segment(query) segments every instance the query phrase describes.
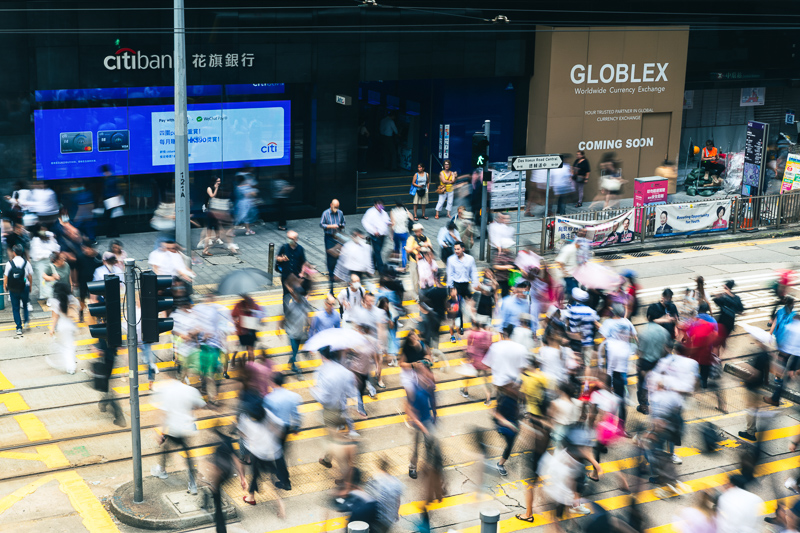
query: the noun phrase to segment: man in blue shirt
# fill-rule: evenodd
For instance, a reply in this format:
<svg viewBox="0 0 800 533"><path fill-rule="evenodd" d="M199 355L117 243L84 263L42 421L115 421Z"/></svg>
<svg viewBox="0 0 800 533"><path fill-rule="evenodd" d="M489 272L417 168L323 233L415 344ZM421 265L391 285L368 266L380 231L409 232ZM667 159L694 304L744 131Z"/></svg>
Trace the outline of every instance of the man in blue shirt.
<svg viewBox="0 0 800 533"><path fill-rule="evenodd" d="M334 236L345 229L345 221L343 213L339 209L339 203L337 199L333 199L329 209L325 210L321 216L320 225L324 232L324 247L326 251L326 257L329 276L329 281L330 291L333 292L333 287L334 273L338 259L338 254L335 255L330 252L340 243Z"/></svg>
<svg viewBox="0 0 800 533"><path fill-rule="evenodd" d="M275 373L273 377L273 389L264 397L263 404L266 409L276 415L283 423L283 430L279 436L283 452L276 462L278 480L276 487L287 491L292 490L286 460L286 440L289 434L300 430L301 418L298 407L302 402L300 395L284 388L285 377L284 373Z"/></svg>
<svg viewBox="0 0 800 533"><path fill-rule="evenodd" d="M586 305L589 297L588 293L576 286L571 293L573 302L563 313L566 319L569 339L573 350L582 352L585 366L590 366L594 360L594 337L596 329L600 328L599 318L595 310Z"/></svg>
<svg viewBox="0 0 800 533"><path fill-rule="evenodd" d="M516 326L520 326L520 315L528 313L530 306L525 293L529 288L529 282L523 280L513 288L513 293L503 298L501 306L501 330L509 324Z"/></svg>
<svg viewBox="0 0 800 533"><path fill-rule="evenodd" d="M465 248L463 242L456 242L453 247L455 253L447 259L446 274L447 272L447 286L456 288L459 295L470 300L472 296L471 286L478 286L478 277L476 264L474 258L470 255L465 253Z"/></svg>
<svg viewBox="0 0 800 533"><path fill-rule="evenodd" d="M337 301L333 296L328 294L324 303L324 310L317 312L312 322L309 332L310 337L324 330L332 328L341 328L341 316L336 308Z"/></svg>

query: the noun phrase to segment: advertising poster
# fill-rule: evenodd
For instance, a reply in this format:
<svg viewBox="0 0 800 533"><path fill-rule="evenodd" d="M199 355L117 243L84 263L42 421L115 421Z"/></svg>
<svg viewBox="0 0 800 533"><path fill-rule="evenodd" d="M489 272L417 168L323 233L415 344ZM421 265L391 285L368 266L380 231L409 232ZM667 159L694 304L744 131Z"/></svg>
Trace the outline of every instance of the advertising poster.
<svg viewBox="0 0 800 533"><path fill-rule="evenodd" d="M763 172L762 165L765 147L765 139L768 138L768 124L755 121L748 121L746 132L742 187L742 196L758 196L761 184L761 177Z"/></svg>
<svg viewBox="0 0 800 533"><path fill-rule="evenodd" d="M657 208L655 212L655 225L654 232L655 238L701 232L722 231L727 230L731 209L731 200L727 199L697 203L665 205Z"/></svg>
<svg viewBox="0 0 800 533"><path fill-rule="evenodd" d="M761 106L765 104L765 87L759 87L757 88L742 88L740 98L740 106Z"/></svg>
<svg viewBox="0 0 800 533"><path fill-rule="evenodd" d="M450 125L445 123L444 128L443 151L443 158L447 160L450 156Z"/></svg>
<svg viewBox="0 0 800 533"><path fill-rule="evenodd" d="M605 247L617 244L628 244L634 241L633 227L636 210L632 209L612 219L600 221L582 221L556 216L555 225L554 243L557 248L569 241L573 240L578 229L583 228L587 230L586 238L591 242L593 247Z"/></svg>
<svg viewBox="0 0 800 533"><path fill-rule="evenodd" d="M443 133L444 125L440 123L439 128L439 133L438 152L438 156L440 159L443 158Z"/></svg>
<svg viewBox="0 0 800 533"><path fill-rule="evenodd" d="M781 195L787 192L800 190L800 154L788 154L783 180L781 188Z"/></svg>

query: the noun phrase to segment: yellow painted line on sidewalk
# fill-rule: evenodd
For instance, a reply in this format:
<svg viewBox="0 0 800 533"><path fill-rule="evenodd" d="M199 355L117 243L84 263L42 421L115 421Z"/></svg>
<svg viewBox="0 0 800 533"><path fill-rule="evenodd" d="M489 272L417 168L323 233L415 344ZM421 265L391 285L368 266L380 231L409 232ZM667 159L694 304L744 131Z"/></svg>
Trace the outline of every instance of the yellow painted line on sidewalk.
<svg viewBox="0 0 800 533"><path fill-rule="evenodd" d="M29 414L31 413L13 416L27 437L29 441L33 442L40 441L47 441L52 439L50 434L42 423L35 414Z"/></svg>
<svg viewBox="0 0 800 533"><path fill-rule="evenodd" d="M759 441L767 441L797 436L800 432L800 425L793 425L786 427L773 429L757 433L756 435Z"/></svg>
<svg viewBox="0 0 800 533"><path fill-rule="evenodd" d="M0 515L1 515L15 504L34 493L37 489L55 479L54 474L49 474L40 477L28 484L16 490L2 498L0 498Z"/></svg>
<svg viewBox="0 0 800 533"><path fill-rule="evenodd" d="M8 390L13 389L15 388L13 384L6 378L2 372L0 372L0 390Z"/></svg>
<svg viewBox="0 0 800 533"><path fill-rule="evenodd" d="M9 412L15 412L28 410L29 408L28 404L23 399L21 394L17 392L0 394L0 405L5 405Z"/></svg>
<svg viewBox="0 0 800 533"><path fill-rule="evenodd" d="M775 512L779 504L791 508L798 498L796 495L783 498L777 499L764 502L758 516L770 515ZM644 533L682 533L683 529L680 522L676 522L646 529Z"/></svg>
<svg viewBox="0 0 800 533"><path fill-rule="evenodd" d="M67 494L72 505L82 518L83 524L90 533L115 533L119 532L111 517L81 476L75 471L54 474L59 481L61 491Z"/></svg>
<svg viewBox="0 0 800 533"><path fill-rule="evenodd" d="M7 459L29 461L39 461L44 463L46 467L52 469L65 467L71 465L57 445L51 444L49 445L41 445L35 447L35 453L28 452L6 451L0 452L0 459Z"/></svg>

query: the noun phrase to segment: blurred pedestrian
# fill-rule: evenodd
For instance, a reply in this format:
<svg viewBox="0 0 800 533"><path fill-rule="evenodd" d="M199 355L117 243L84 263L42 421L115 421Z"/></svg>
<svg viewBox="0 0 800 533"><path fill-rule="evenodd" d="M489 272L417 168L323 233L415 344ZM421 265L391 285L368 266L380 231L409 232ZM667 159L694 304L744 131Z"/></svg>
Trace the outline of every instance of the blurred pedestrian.
<svg viewBox="0 0 800 533"><path fill-rule="evenodd" d="M209 255L209 248L217 244L223 244L220 235L220 221L210 212L210 204L212 199L217 197L220 190L221 180L220 176L215 176L210 182L205 191L205 201L203 205L203 209L206 214L206 225L202 232L201 238L198 244L197 248L203 248L203 255Z"/></svg>
<svg viewBox="0 0 800 533"><path fill-rule="evenodd" d="M44 285L43 273L45 268L50 264L50 258L53 253L60 251L60 246L56 240L53 233L49 231L41 223L37 223L33 228L31 232L32 236L30 244L30 260L33 273L31 287L31 293L45 300L49 297Z"/></svg>
<svg viewBox="0 0 800 533"><path fill-rule="evenodd" d="M216 398L219 392L219 379L218 375L222 366L228 363L228 355L226 347L226 341L230 323L230 316L224 307L215 302L215 295L206 295L203 300L194 307L195 326L199 347L194 367L200 380L200 391L208 400L211 405L216 405ZM213 383L214 389L213 395L210 388Z"/></svg>
<svg viewBox="0 0 800 533"><path fill-rule="evenodd" d="M245 231L245 235L254 235L255 231L251 229L251 225L257 220L257 210L256 201L258 194L251 172L250 173L247 168L245 173L237 173L236 178L237 183L234 196L235 200L235 217L234 222L235 226L244 226Z"/></svg>
<svg viewBox="0 0 800 533"><path fill-rule="evenodd" d="M472 287L478 286L478 277L476 264L474 258L470 255L466 254L464 245L460 241L455 243L453 249L455 254L448 258L446 266L447 274L447 286L456 288L458 294L466 300L469 310L472 303ZM473 314L470 310L469 317Z"/></svg>
<svg viewBox="0 0 800 533"><path fill-rule="evenodd" d="M497 388L497 397L496 404L492 412L492 417L498 432L505 441L505 446L500 459L497 463L496 467L500 475L504 477L508 475L505 464L510 456L515 442L520 431L519 422L519 412L518 385L515 381L504 386Z"/></svg>
<svg viewBox="0 0 800 533"><path fill-rule="evenodd" d="M119 177L113 174L113 168L109 165L102 165L100 169L104 177L103 188L103 193L105 212L106 233L108 238L114 238L119 236L118 219L123 216L123 208L125 201L120 191L120 181Z"/></svg>
<svg viewBox="0 0 800 533"><path fill-rule="evenodd" d="M495 305L495 297L498 286L497 282L491 269L485 269L483 272L483 278L480 284L476 288L476 298L477 302L475 308L476 320L482 320L486 327L491 328Z"/></svg>
<svg viewBox="0 0 800 533"><path fill-rule="evenodd" d="M734 280L727 280L723 287L723 292L717 294L712 297L713 302L719 307L719 313L716 318L720 328L719 332L721 348L725 348L727 339L731 334L734 328L736 315L743 313L744 309L740 298L731 291L735 285Z"/></svg>
<svg viewBox="0 0 800 533"><path fill-rule="evenodd" d="M492 332L486 329L485 318L479 315L472 323L472 327L467 333L467 346L465 354L468 362L474 369L475 377L484 380L485 404L489 406L491 399L491 391L488 384L488 372L489 368L484 362L484 358L493 342L492 338L493 336ZM462 397L469 399L468 389L470 381L468 378L461 390Z"/></svg>
<svg viewBox="0 0 800 533"><path fill-rule="evenodd" d="M332 328L341 328L341 315L337 308L337 301L332 295L328 294L325 298L323 310L316 313L312 321L309 331L309 338L324 330Z"/></svg>
<svg viewBox="0 0 800 533"><path fill-rule="evenodd" d="M201 408L206 405L199 392L194 388L173 378L169 373L165 373L166 379L160 382L156 392L158 403L163 414L162 430L160 443L163 447L160 462L151 468L151 475L163 479L167 479L166 460L171 448L180 447L185 454L188 473L188 490L190 494L197 494L197 488L194 471L191 461L188 439L196 433L194 410Z"/></svg>
<svg viewBox="0 0 800 533"><path fill-rule="evenodd" d="M423 257L415 263L417 266L417 274L420 294L424 294L429 289L439 286L441 284L438 273L439 268L432 251L427 247L423 247L418 250Z"/></svg>
<svg viewBox="0 0 800 533"><path fill-rule="evenodd" d="M556 215L566 215L566 205L569 198L576 190L572 168L569 162L573 158L568 154L562 154L562 159L563 163L561 168L551 170L551 180L553 192L557 199L557 204Z"/></svg>
<svg viewBox="0 0 800 533"><path fill-rule="evenodd" d="M530 309L530 305L526 291L529 291L530 285L528 281L522 280L513 288L513 293L503 298L500 309L500 324L501 329L510 324L516 327L520 325L520 317L524 314L528 314Z"/></svg>
<svg viewBox="0 0 800 533"><path fill-rule="evenodd" d="M300 374L301 370L296 363L300 346L308 339L309 319L308 315L312 308L304 296L302 288L296 278L290 278L287 280L288 292L284 297L284 311L283 328L286 334L289 339L292 353L289 362L291 370L296 374Z"/></svg>
<svg viewBox="0 0 800 533"><path fill-rule="evenodd" d="M272 178L272 197L273 197L276 209L277 223L277 229L280 231L286 231L288 223L287 222L286 207L290 194L294 190L294 186L290 185L288 181L278 178Z"/></svg>
<svg viewBox="0 0 800 533"><path fill-rule="evenodd" d="M23 329L29 329L29 314L28 305L33 272L31 265L25 258L22 246L18 244L10 250L9 259L5 266L4 273L4 292L8 292L16 329L16 337L21 338L23 334Z"/></svg>
<svg viewBox="0 0 800 533"><path fill-rule="evenodd" d="M587 292L579 288L573 288L572 293L572 303L563 312L568 330L567 336L570 340L570 345L575 352L583 354L583 362L586 367L592 366L595 360L595 346L594 339L596 330L600 328L599 318L595 310L586 305L589 296Z"/></svg>
<svg viewBox="0 0 800 533"><path fill-rule="evenodd" d="M77 327L70 315L70 308L78 308L78 301L70 292L70 286L66 283L60 282L55 285L52 298L47 301L47 305L53 311L53 319L50 329L50 334L55 338L60 359L59 363L53 363L48 356L46 361L53 366L71 375L75 373L77 366L76 352L74 339Z"/></svg>
<svg viewBox="0 0 800 533"><path fill-rule="evenodd" d="M424 235L424 229L423 225L419 223L415 223L412 227L413 234L408 239L405 246L408 259L408 269L411 274L411 280L414 291L419 295L420 290L419 271L418 273L417 263L422 257L420 249L425 248L432 251L432 245L429 238Z"/></svg>
<svg viewBox="0 0 800 533"><path fill-rule="evenodd" d="M404 487L402 483L389 473L389 462L385 455L381 454L376 460L376 470L366 487L366 491L376 499L377 506L376 520L370 524L370 530L374 533L385 533L400 519L399 514Z"/></svg>
<svg viewBox="0 0 800 533"><path fill-rule="evenodd" d="M763 530L761 511L765 503L762 498L746 489L746 478L740 474L733 474L729 479L724 491L719 497L717 503L717 515L716 519L717 533L757 533Z"/></svg>
<svg viewBox="0 0 800 533"><path fill-rule="evenodd" d="M508 325L501 330L501 340L492 344L483 360L484 364L492 369L492 383L496 389L519 383L522 370L527 366L529 354L525 347L515 342L510 340L514 329L514 325Z"/></svg>
<svg viewBox="0 0 800 533"><path fill-rule="evenodd" d="M440 258L446 264L448 258L454 253L453 248L456 242L461 242L461 237L456 228L455 224L452 220L440 229L437 235L437 242L440 248Z"/></svg>
<svg viewBox="0 0 800 533"><path fill-rule="evenodd" d="M254 361L255 357L255 347L257 340L257 335L264 312L262 308L258 305L252 297L246 294L241 294L241 299L234 306L231 312L231 317L235 326L240 346L246 350L246 356L248 361ZM223 376L228 380L228 361L223 366ZM236 352L235 351L230 363L231 366L235 365Z"/></svg>
<svg viewBox="0 0 800 533"><path fill-rule="evenodd" d="M259 491L259 480L262 473L269 475L277 473L277 466L276 462L282 455L279 437L282 425L280 419L255 400L243 402L242 411L239 415L237 428L242 438L242 445L248 450L251 463L251 480L248 486L243 475L241 479L242 488L249 493L242 498L245 504L256 506L255 493ZM271 482L261 484L262 488L269 488L260 492L266 495L268 500L273 496L277 506L277 516L281 519L285 518L285 507L279 492L271 488Z"/></svg>
<svg viewBox="0 0 800 533"><path fill-rule="evenodd" d="M187 282L191 282L195 276L193 272L187 267L187 258L180 250L178 244L172 239L167 239L162 242L157 250L150 253L148 257L148 263L156 274L160 275L169 276L173 278L180 278Z"/></svg>
<svg viewBox="0 0 800 533"><path fill-rule="evenodd" d="M349 477L349 465L346 461L343 447L348 446L350 442L349 437L341 432L340 428L346 426L347 399L355 396L356 386L354 374L342 365L339 360L340 354L326 349L319 352L322 357L322 364L316 374L316 384L311 391L313 398L321 404L323 422L330 439L325 448L318 462L327 468L332 468L332 461L336 460L339 471L338 478L346 482Z"/></svg>
<svg viewBox="0 0 800 533"><path fill-rule="evenodd" d="M508 238L504 238L498 244L498 249L492 258L492 265L493 277L499 286L501 293L501 298L507 297L512 289L509 282L512 272L515 268L515 261L512 250L515 245L515 240Z"/></svg>
<svg viewBox="0 0 800 533"><path fill-rule="evenodd" d="M342 246L336 236L345 229L345 221L344 216L339 209L339 201L333 198L329 208L323 212L320 221L320 225L324 232L324 247L326 251L326 255L330 292L333 293L334 273L336 269L338 259Z"/></svg>
<svg viewBox="0 0 800 533"><path fill-rule="evenodd" d="M350 275L350 281L349 285L340 291L337 297L341 311L342 318L348 327L352 327L355 323L355 319L356 311L361 307L366 290L362 287L360 277L355 273Z"/></svg>
<svg viewBox="0 0 800 533"><path fill-rule="evenodd" d="M581 150L576 151L576 159L572 166L573 176L578 194L576 206L578 208L583 206L584 190L585 186L589 179L591 170L588 160L586 160L584 152Z"/></svg>
<svg viewBox="0 0 800 533"><path fill-rule="evenodd" d="M234 232L232 225L234 220L233 213L234 206L231 199L232 191L229 183L222 183L216 193L214 197L209 198L208 205L208 214L216 220L214 224L217 228L218 242L221 238L224 246L232 256L238 254L238 247L234 242ZM208 243L202 254L207 256L211 255Z"/></svg>
<svg viewBox="0 0 800 533"><path fill-rule="evenodd" d="M414 433L409 469L409 477L417 480L418 452L420 440L424 442L426 457L426 465L435 470L437 449L435 425L437 417L437 407L435 395L435 381L429 367L430 361L423 359L408 364L413 377L410 381L410 385L406 390L407 397L405 411L408 423Z"/></svg>
<svg viewBox="0 0 800 533"><path fill-rule="evenodd" d="M57 283L65 283L69 289L69 293L72 294L71 270L69 265L65 259L65 254L58 252L54 252L50 257L49 263L44 268L42 273L43 287L40 296L46 299L52 298L54 287Z"/></svg>
<svg viewBox="0 0 800 533"><path fill-rule="evenodd" d="M288 491L292 490L286 459L287 452L286 445L288 436L299 431L302 422L299 407L302 402L300 395L285 388L284 385L286 377L284 373L278 372L272 376L272 386L270 392L264 397L263 404L266 409L280 419L281 427L278 436L283 453L276 461L278 482L274 485L280 489Z"/></svg>
<svg viewBox="0 0 800 533"><path fill-rule="evenodd" d="M638 378L637 389L638 405L637 409L640 413L647 414L649 405L647 385L647 374L654 369L660 359L665 356L671 343L671 339L667 330L655 322L661 311L658 304L651 304L646 311L647 323L638 332L638 342L637 351L639 357L637 361Z"/></svg>
<svg viewBox="0 0 800 533"><path fill-rule="evenodd" d="M373 206L366 211L362 218L362 226L366 232L370 241L372 252L372 261L376 270L380 273L383 269L383 265L382 252L386 237L389 233L392 225L389 215L385 210L383 200L379 198L374 201Z"/></svg>
<svg viewBox="0 0 800 533"><path fill-rule="evenodd" d="M358 230L354 230L351 234L351 239L342 246L340 255L334 272L336 277L343 280L348 278L350 274L357 274L362 280L372 276L375 272L375 267L372 258L372 250L370 246L366 241L362 232Z"/></svg>
<svg viewBox="0 0 800 533"><path fill-rule="evenodd" d="M455 334L457 329L459 335L463 335L463 309L464 301L455 287L449 287L449 296L446 303L446 310L445 317L447 325L449 328L451 342L455 344L456 340Z"/></svg>
<svg viewBox="0 0 800 533"><path fill-rule="evenodd" d="M405 246L407 242L409 234L409 214L403 203L398 200L395 206L390 213L391 223L391 228L393 236L393 253L398 254L402 268L406 267L408 262L407 253ZM416 210L416 203L414 207Z"/></svg>

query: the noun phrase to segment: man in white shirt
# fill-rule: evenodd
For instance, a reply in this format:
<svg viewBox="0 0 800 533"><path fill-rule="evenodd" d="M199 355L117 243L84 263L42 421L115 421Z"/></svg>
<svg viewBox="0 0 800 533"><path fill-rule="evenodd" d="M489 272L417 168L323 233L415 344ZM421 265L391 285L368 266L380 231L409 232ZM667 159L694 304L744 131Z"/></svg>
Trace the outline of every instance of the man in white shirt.
<svg viewBox="0 0 800 533"><path fill-rule="evenodd" d="M187 442L187 438L196 433L194 410L206 406L198 390L175 379L169 373L165 373L166 378L161 382L156 391L159 405L164 414L163 431L160 442L164 445L160 464L154 465L151 469L151 475L165 480L168 476L166 469L166 458L170 448L181 447L186 455L189 481L188 489L191 494L197 494L197 488Z"/></svg>
<svg viewBox="0 0 800 533"><path fill-rule="evenodd" d="M173 240L166 240L160 244L160 248L150 253L148 257L148 263L152 267L154 272L159 275L168 275L172 277L179 277L190 283L194 277L194 273L186 267L185 256L179 251L177 243Z"/></svg>
<svg viewBox="0 0 800 533"><path fill-rule="evenodd" d="M350 327L355 323L354 320L357 314L357 310L361 308L363 299L365 292L361 285L359 276L351 273L349 286L344 288L336 297L342 310L342 318L347 326Z"/></svg>
<svg viewBox="0 0 800 533"><path fill-rule="evenodd" d="M520 381L520 377L522 370L528 365L529 352L525 347L518 343L509 339L513 333L514 326L509 324L503 330L501 335L502 339L498 342L492 344L483 360L484 364L490 367L492 371L492 383L497 387L502 387Z"/></svg>
<svg viewBox="0 0 800 533"><path fill-rule="evenodd" d="M730 477L729 487L719 498L717 504L717 517L716 524L718 533L758 533L764 530L761 515L761 511L765 502L762 498L744 489L746 479L742 475L737 474Z"/></svg>
<svg viewBox="0 0 800 533"><path fill-rule="evenodd" d="M362 225L365 230L370 236L373 254L373 261L378 272L383 271L382 250L384 245L385 239L389 232L391 227L391 220L384 208L384 204L382 199L376 199L373 207L367 210L362 218Z"/></svg>
<svg viewBox="0 0 800 533"><path fill-rule="evenodd" d="M363 233L357 230L352 232L352 239L343 245L333 274L338 278L343 280L352 274L356 274L361 278L373 275L375 271L372 256L372 248L365 242Z"/></svg>

